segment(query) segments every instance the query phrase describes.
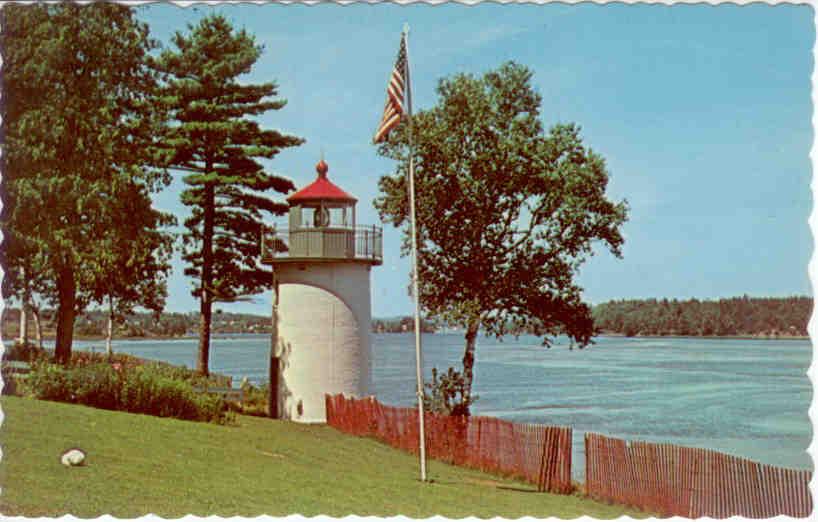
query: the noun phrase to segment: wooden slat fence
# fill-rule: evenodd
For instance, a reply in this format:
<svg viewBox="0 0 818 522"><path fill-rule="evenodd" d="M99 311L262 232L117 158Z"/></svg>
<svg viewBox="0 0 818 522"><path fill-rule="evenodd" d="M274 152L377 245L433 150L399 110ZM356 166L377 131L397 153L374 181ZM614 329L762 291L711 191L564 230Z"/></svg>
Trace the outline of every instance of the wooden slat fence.
<svg viewBox="0 0 818 522"><path fill-rule="evenodd" d="M455 417L425 413L426 453L431 458L459 465L516 478L537 485L539 491L567 494L571 492L571 428L562 427L511 423L500 419L485 417ZM417 409L384 406L373 398L358 399L327 395L326 400L327 423L341 431L360 436L370 436L408 452L417 453L419 435Z"/></svg>
<svg viewBox="0 0 818 522"><path fill-rule="evenodd" d="M813 505L809 484L812 473L806 470L787 469L764 464L710 450L644 442L631 442L588 432L585 436L586 492L589 496L634 506L665 515L675 515L692 518L702 517L724 518L736 515L751 518L768 518L779 515L806 517L810 515Z"/></svg>

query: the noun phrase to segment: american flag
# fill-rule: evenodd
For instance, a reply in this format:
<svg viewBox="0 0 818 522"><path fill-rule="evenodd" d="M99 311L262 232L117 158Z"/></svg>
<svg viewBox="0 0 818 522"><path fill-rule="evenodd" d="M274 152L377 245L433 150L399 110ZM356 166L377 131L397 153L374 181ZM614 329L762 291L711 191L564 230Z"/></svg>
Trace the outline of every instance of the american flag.
<svg viewBox="0 0 818 522"><path fill-rule="evenodd" d="M408 65L406 55L405 33L401 38L400 47L395 65L392 71L387 88L387 97L383 115L379 126L373 139L374 143L379 143L385 140L391 130L399 123L401 118L404 113L405 91L405 86L408 79Z"/></svg>

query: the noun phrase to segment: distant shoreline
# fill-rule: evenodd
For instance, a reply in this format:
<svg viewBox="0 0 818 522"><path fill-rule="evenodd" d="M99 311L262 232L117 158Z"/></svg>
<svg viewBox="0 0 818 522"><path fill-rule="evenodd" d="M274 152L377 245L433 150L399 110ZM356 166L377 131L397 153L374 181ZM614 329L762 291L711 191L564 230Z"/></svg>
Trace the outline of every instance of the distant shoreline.
<svg viewBox="0 0 818 522"><path fill-rule="evenodd" d="M793 336L789 335L785 336L757 336L749 335L719 336L663 335L641 335L627 336L623 334L611 332L600 333L597 337L610 337L621 338L644 339L697 339L720 340L748 340L775 341L790 340L794 341L805 340L810 340L810 336Z"/></svg>
<svg viewBox="0 0 818 522"><path fill-rule="evenodd" d="M673 335L637 335L629 337L623 334L612 332L603 332L596 337L643 339L692 339L715 340L747 340L770 341L807 341L811 340L809 336L753 336L749 335L741 336L695 336ZM115 337L112 341L160 341L194 339L198 339L197 335L185 336L143 336ZM261 336L270 335L266 333L235 332L224 332L211 335L214 339L235 336ZM73 336L74 341L97 341L104 342L106 338L102 336ZM409 330L408 332L373 332L373 334L414 334ZM439 334L464 335L459 332L425 332L423 333ZM44 341L55 341L55 336L44 336ZM13 342L17 340L3 336L4 342ZM30 338L30 342L35 342L34 338Z"/></svg>

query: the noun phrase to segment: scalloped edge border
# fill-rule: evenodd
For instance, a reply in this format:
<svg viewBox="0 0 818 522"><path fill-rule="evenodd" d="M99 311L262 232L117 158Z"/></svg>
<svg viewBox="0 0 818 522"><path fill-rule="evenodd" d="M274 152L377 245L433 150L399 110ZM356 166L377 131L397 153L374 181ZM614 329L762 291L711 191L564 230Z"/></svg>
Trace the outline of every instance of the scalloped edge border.
<svg viewBox="0 0 818 522"><path fill-rule="evenodd" d="M811 119L813 130L813 143L809 154L812 166L812 177L811 186L813 205L808 221L813 240L813 252L807 267L812 289L814 303L818 288L818 178L815 173L818 168L818 91L818 68L818 0L789 1L785 0L706 0L612 0L420 0L191 0L177 0L166 2L155 0L113 0L117 3L135 6L168 3L184 8L200 5L217 5L221 4L242 5L280 4L285 5L315 5L331 3L341 5L366 4L370 5L387 4L397 4L401 5L422 4L433 6L450 3L457 3L468 6L489 3L504 5L509 4L572 4L591 3L599 5L612 4L682 5L704 4L714 6L727 4L740 6L761 3L772 5L808 5L812 6L815 31L813 46L813 70L811 76L813 110ZM814 505L813 516L818 512L818 463L815 456L818 411L815 386L818 368L816 358L815 341L818 337L818 313L815 304L808 325L808 331L813 347L813 357L807 372L813 388L813 396L807 412L813 427L813 436L807 451L813 461L815 470L810 485ZM268 521L278 518L267 515L250 518L213 516L201 517L188 514L176 519L165 519L154 514L148 514L138 519L143 520L182 520L186 522L197 520L259 520ZM350 522L370 522L376 520L406 521L410 519L402 515L387 518L350 515L341 519ZM325 516L308 517L298 514L293 514L283 518L295 522L302 522L315 519L328 520L333 518ZM106 514L92 519L105 522L123 520ZM3 174L0 168L0 212L3 208ZM76 522L83 520L72 515L57 517L61 520ZM29 520L25 517L0 515L4 519L12 521ZM530 522L542 519L526 516L515 520ZM0 404L0 431L5 420L5 414ZM0 359L5 351L5 346L0 332ZM5 301L0 295L0 318L5 308ZM438 516L425 519L438 522L450 519ZM675 516L665 520L673 522L689 520ZM5 275L4 267L0 263L0 285ZM571 520L596 520L586 515ZM636 520L628 516L622 516L614 520ZM460 520L489 520L476 517L468 517ZM4 239L4 232L0 228L0 247ZM2 51L0 49L0 73L3 65ZM778 516L775 520L790 520L790 517ZM0 465L2 465L2 444L0 444ZM705 516L699 520L708 521L715 520ZM0 392L5 384L0 377ZM508 520L501 517L494 517L490 520ZM0 156L5 152L0 142ZM565 520L550 516L548 520ZM742 517L731 517L731 519L746 520ZM3 103L3 96L0 90L0 103ZM14 3L32 3L30 0ZM37 518L41 520L52 520L49 518Z"/></svg>

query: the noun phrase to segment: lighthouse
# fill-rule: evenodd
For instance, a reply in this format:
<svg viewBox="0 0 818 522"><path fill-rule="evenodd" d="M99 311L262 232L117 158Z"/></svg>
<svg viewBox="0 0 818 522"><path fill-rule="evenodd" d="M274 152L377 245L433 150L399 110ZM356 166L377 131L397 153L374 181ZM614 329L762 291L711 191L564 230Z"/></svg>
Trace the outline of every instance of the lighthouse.
<svg viewBox="0 0 818 522"><path fill-rule="evenodd" d="M322 159L316 166L317 177L312 183L288 197L289 219L286 227L265 230L262 243L262 261L273 267L273 329L271 351L271 410L276 417L301 422L326 422L325 394L342 394L358 397L369 396L371 381L371 268L382 263L382 227L358 225L356 221L356 199L329 180L327 163Z"/></svg>

